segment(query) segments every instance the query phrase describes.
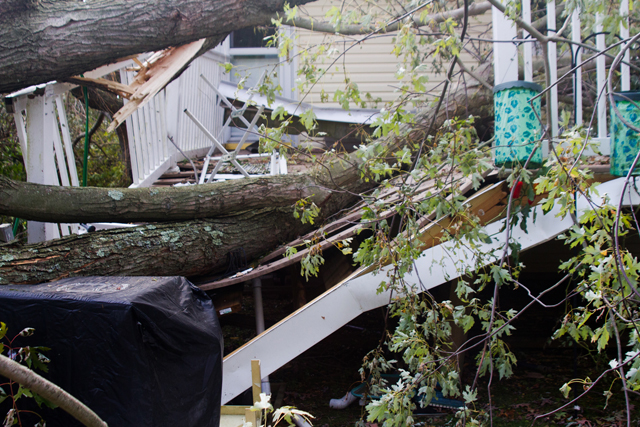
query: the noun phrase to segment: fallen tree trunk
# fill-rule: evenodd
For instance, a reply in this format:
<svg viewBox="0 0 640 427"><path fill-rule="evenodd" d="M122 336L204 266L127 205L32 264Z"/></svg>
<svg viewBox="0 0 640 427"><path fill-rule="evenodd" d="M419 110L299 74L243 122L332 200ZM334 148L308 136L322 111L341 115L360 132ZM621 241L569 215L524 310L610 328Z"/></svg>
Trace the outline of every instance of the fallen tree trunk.
<svg viewBox="0 0 640 427"><path fill-rule="evenodd" d="M7 247L0 249L0 285L13 284L35 284L73 276L97 275L102 276L195 276L226 269L230 252L242 249L247 258L251 259L264 252L265 248L274 247L283 241L290 240L310 229L310 225L304 225L295 219L288 208L254 210L211 220L198 220L174 223L150 224L137 227L111 230L71 236L25 247Z"/></svg>
<svg viewBox="0 0 640 427"><path fill-rule="evenodd" d="M162 0L151 2L147 0L95 0L84 2L73 0L1 0L0 5L0 93L5 93L36 84L80 74L130 55L163 49L169 46L176 46L204 38L209 38L203 49L207 50L218 44L233 30L269 23L273 14L283 8L285 0L208 0L204 1ZM296 0L288 2L293 6L307 3L313 0Z"/></svg>
<svg viewBox="0 0 640 427"><path fill-rule="evenodd" d="M275 177L237 180L226 183L166 189L153 188L133 190L126 189L66 188L20 183L0 178L0 209L3 214L47 221L90 222L99 220L120 221L165 221L192 218L208 218L85 234L34 245L0 247L0 284L37 283L72 276L105 275L176 275L191 276L215 273L226 270L229 253L241 249L251 259L310 230L312 226L303 224L292 216L294 202L308 196L322 209L317 224L357 201L362 193L378 184L370 176L362 175L362 161L353 154L320 164L304 174ZM437 114L434 128L439 128L446 119L474 115L486 118L492 114L492 93L480 84L471 84L448 96L447 108ZM388 156L409 141L416 143L426 140L426 132L433 120L433 113L423 112L401 137L392 137L376 142L384 145ZM491 69L490 65L477 71L479 75L486 78Z"/></svg>
<svg viewBox="0 0 640 427"><path fill-rule="evenodd" d="M29 203L23 215L51 222L53 215L47 219L47 210L51 209L60 218L86 223L89 218L126 221L132 219L168 221L177 218L210 218L179 222L154 223L136 227L104 231L73 236L33 245L0 247L0 284L34 284L72 276L103 275L126 275L197 276L225 270L231 253L240 249L247 259L253 259L266 251L311 230L312 226L293 217L293 203L308 194L322 210L319 222L355 202L359 194L375 185L374 181L360 180L358 164L340 163L320 166L307 174L237 180L225 183L186 187L184 192L180 188L114 189L56 187L22 183L0 178L2 204L11 199L10 205L35 197L35 203ZM71 215L65 214L65 203ZM44 209L37 204L44 203Z"/></svg>
<svg viewBox="0 0 640 427"><path fill-rule="evenodd" d="M279 176L267 178L253 178L193 186L123 189L50 186L14 181L0 175L0 215L8 215L34 221L63 223L90 222L141 222L178 221L216 217L233 212L270 207L291 207L296 201L308 197L319 206L325 205L332 192L310 176L305 174ZM333 180L344 186L349 186L345 180L353 179L353 175L337 177L334 173Z"/></svg>

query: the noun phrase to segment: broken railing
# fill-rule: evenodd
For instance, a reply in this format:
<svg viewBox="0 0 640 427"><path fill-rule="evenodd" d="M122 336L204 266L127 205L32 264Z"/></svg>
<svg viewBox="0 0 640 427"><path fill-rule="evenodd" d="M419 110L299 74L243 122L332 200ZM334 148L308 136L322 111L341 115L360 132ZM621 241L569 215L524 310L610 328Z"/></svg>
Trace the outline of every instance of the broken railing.
<svg viewBox="0 0 640 427"><path fill-rule="evenodd" d="M204 126L217 134L222 125L223 111L211 97L210 92L203 90L200 75L204 75L216 85L222 80L222 69L218 64L224 61L223 55L214 51L197 58L181 76L151 98L141 107L132 112L126 120L133 179L132 187L148 187L167 170L183 158L183 154L190 157L205 154L212 144L193 123L183 117L182 111L187 107L199 115ZM23 155L28 181L48 185L78 186L79 182L64 103L64 96L77 85L65 83L52 82L27 88L12 94L4 99L9 111L13 114ZM29 243L49 240L74 233L83 232L84 228L76 224L48 224L30 221L28 225ZM130 59L85 73L84 78L97 79L113 72L119 72L123 84L132 81L136 68L142 62ZM171 145L170 136L180 149Z"/></svg>

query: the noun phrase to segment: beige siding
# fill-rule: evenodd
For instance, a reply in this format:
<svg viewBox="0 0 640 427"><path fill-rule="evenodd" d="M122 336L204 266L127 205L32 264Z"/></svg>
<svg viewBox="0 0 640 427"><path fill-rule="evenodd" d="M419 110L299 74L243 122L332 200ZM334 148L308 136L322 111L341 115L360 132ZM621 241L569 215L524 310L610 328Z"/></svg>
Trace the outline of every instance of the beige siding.
<svg viewBox="0 0 640 427"><path fill-rule="evenodd" d="M326 71L324 77L311 89L307 95L301 94L300 98L304 97L304 101L324 106L335 107L339 105L333 102L333 95L336 90L344 90L346 76L357 84L360 92L369 92L374 99L379 98L383 102L376 107L382 107L384 103L394 101L398 96L399 83L395 76L402 63L401 59L392 54L394 34L386 34L373 37L363 41L364 36L342 36L320 33L297 29L297 43L299 51L306 49L313 49L320 45L333 43L335 48L332 54L325 55L317 61L316 65ZM325 20L325 15L332 5L340 6L345 2L336 0L319 0L303 7L300 12L302 16L308 16L318 20ZM487 23L491 22L491 14L488 13L478 18L471 18L469 32L475 38L489 28ZM439 85L444 78L444 74L429 73L428 91ZM472 55L466 53L462 55L463 60L473 66L477 62ZM329 95L329 102L320 104L322 89ZM487 55L487 47L483 46L483 54ZM375 107L370 103L367 107Z"/></svg>

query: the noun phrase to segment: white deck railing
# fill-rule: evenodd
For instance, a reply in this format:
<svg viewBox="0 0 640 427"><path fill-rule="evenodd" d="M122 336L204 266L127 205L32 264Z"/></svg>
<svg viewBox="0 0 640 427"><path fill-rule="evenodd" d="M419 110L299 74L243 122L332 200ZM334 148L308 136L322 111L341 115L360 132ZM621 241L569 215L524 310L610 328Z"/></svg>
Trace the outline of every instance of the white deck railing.
<svg viewBox="0 0 640 427"><path fill-rule="evenodd" d="M495 84L518 80L518 64L522 63L524 67L524 81L533 81L533 55L535 43L525 30L520 38L514 24L493 6L494 68ZM573 63L578 67L574 74L574 99L575 105L574 124L588 127L592 119L583 115L583 102L582 79L583 67L579 66L587 55L591 57L607 49L600 16L596 16L597 28L589 29L581 28L580 10L575 10L571 17L571 40L576 43L583 43L582 34L590 33L595 39L595 49L585 53L585 48L573 43L570 50L565 55L573 53ZM607 102L606 83L608 76L606 56L601 54L596 57L597 95L593 98L596 109L595 122L598 126L590 131L592 138L599 142L601 152L605 155L610 154L607 120ZM550 89L551 116L549 122L552 137L557 137L560 131L559 125L558 90L557 84ZM558 62L557 43L548 42L548 56L550 67L550 82L552 86L558 80ZM548 35L557 31L556 24L556 0L549 0L547 4L546 12L547 16ZM622 25L618 34L621 40L629 39L628 22L629 0L621 0L620 14L628 25ZM630 67L623 63L621 66L620 91L630 90ZM532 22L530 0L522 0L522 20L528 23ZM623 60L628 64L629 54L628 50ZM510 2L502 1L505 6Z"/></svg>
<svg viewBox="0 0 640 427"><path fill-rule="evenodd" d="M215 85L219 85L223 77L223 69L218 65L227 59L220 52L211 51L195 60L183 74L159 93L147 104L133 113L126 121L129 142L133 180L132 187L147 187L157 180L163 173L183 157L170 140L177 144L185 155L191 157L205 154L212 144L190 120L185 120L183 112L186 108L195 114L207 129L217 135L222 128L223 116L223 109L216 105L215 93L202 84L200 74L204 75ZM135 74L123 68L120 73L122 82L129 85Z"/></svg>

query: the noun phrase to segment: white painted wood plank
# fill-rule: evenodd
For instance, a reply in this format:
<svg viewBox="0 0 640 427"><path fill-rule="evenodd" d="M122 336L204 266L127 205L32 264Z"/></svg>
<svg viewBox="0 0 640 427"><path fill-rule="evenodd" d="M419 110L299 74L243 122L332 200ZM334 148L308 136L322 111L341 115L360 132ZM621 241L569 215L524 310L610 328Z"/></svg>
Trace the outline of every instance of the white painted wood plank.
<svg viewBox="0 0 640 427"><path fill-rule="evenodd" d="M27 116L27 150L23 155L28 181L41 184L54 185L59 185L58 178L54 162L53 139L52 133L54 113L52 100L45 91L45 95L28 100L26 104ZM33 221L29 221L27 226L29 243L36 243L60 237L58 228L52 224Z"/></svg>
<svg viewBox="0 0 640 427"><path fill-rule="evenodd" d="M24 97L19 97L14 100L14 108L16 112L14 114L14 120L16 124L17 132L21 148L21 152L23 153L23 157L25 157L27 152L27 134L26 123L23 116L23 112L26 108L26 101L27 99L25 95Z"/></svg>
<svg viewBox="0 0 640 427"><path fill-rule="evenodd" d="M159 133L161 149L161 158L168 159L171 155L169 150L167 138L166 119L166 90L164 90L155 95L158 99L158 107L156 110L156 122L159 123Z"/></svg>
<svg viewBox="0 0 640 427"><path fill-rule="evenodd" d="M158 130L158 124L156 120L156 109L157 97L154 96L152 100L148 102L146 114L147 118L146 119L149 126L151 138L150 139L150 152L152 160L151 164L153 168L157 167L161 161L160 145L159 140L160 136Z"/></svg>
<svg viewBox="0 0 640 427"><path fill-rule="evenodd" d="M137 136L136 125L133 115L126 119L127 133L131 166L132 172L133 186L140 182L140 174L139 165L141 162L141 155L137 146L136 140ZM121 80L123 84L130 84L129 73L125 69L121 69L120 74ZM125 98L124 103L128 102Z"/></svg>
<svg viewBox="0 0 640 427"><path fill-rule="evenodd" d="M130 121L127 126L131 131L130 146L132 147L131 151L132 157L132 165L135 164L135 169L138 173L134 175L134 183L138 182L142 179L144 172L143 157L141 145L139 138L140 138L140 132L138 124L138 113L137 111L129 117ZM132 156L135 154L135 157Z"/></svg>
<svg viewBox="0 0 640 427"><path fill-rule="evenodd" d="M60 135L58 122L55 114L54 113L50 131L53 137L53 141L55 156L59 178L62 186L70 186L70 181L69 177Z"/></svg>
<svg viewBox="0 0 640 427"><path fill-rule="evenodd" d="M174 142L179 145L181 145L179 129L180 123L179 119L182 112L180 108L179 93L179 81L174 81L165 88L165 119L166 133L173 137ZM170 152L173 153L175 149L172 144L169 143L168 147Z"/></svg>
<svg viewBox="0 0 640 427"><path fill-rule="evenodd" d="M139 179L142 180L146 175L147 171L149 167L148 159L146 147L146 129L144 123L144 119L142 114L142 110L138 109L135 113L131 115L133 119L135 132L136 132L136 137L135 139L136 145L139 151L139 161L138 165L139 175Z"/></svg>
<svg viewBox="0 0 640 427"><path fill-rule="evenodd" d="M72 186L79 186L79 182L75 158L71 142L69 127L63 101L61 96L56 96L55 100L57 109L59 122L66 155L66 161Z"/></svg>
<svg viewBox="0 0 640 427"><path fill-rule="evenodd" d="M143 153L146 153L146 160L144 174L145 178L155 169L157 165L154 158L153 141L153 133L151 124L150 108L144 108L138 111L140 111L139 119L140 121L140 126L145 129L144 148Z"/></svg>

